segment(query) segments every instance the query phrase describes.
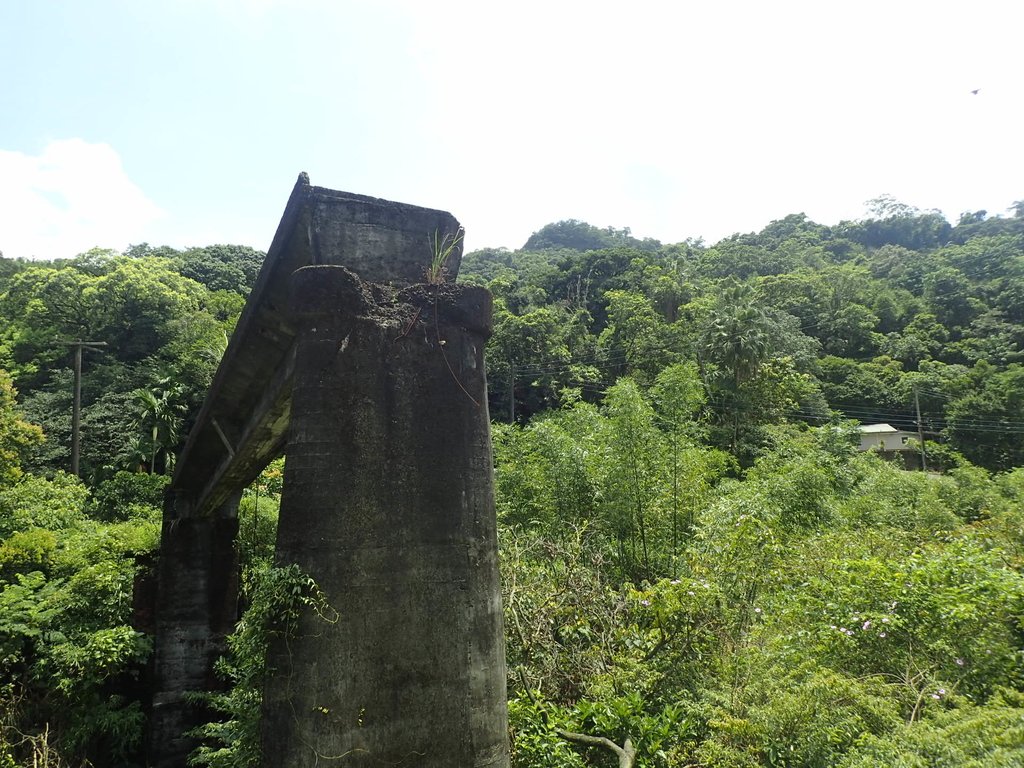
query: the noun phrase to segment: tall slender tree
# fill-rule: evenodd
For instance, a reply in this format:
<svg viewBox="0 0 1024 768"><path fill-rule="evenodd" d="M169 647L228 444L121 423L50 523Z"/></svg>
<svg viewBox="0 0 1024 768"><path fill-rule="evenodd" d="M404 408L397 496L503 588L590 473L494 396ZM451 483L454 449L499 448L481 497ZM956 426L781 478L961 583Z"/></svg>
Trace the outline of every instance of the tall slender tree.
<svg viewBox="0 0 1024 768"><path fill-rule="evenodd" d="M138 409L136 423L138 428L145 431L148 438L149 457L148 466L150 475L156 473L157 461L158 456L163 455L163 470L168 473L173 469L173 455L171 451L180 438L180 425L186 406L181 400L184 388L165 378L158 381L153 389L141 388L134 391L133 396Z"/></svg>

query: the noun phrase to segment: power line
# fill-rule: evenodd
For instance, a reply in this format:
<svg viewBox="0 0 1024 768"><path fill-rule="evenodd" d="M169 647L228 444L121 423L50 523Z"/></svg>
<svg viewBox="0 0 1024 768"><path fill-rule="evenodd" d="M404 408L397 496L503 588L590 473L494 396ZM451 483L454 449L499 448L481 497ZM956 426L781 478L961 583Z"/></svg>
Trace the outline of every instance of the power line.
<svg viewBox="0 0 1024 768"><path fill-rule="evenodd" d="M921 421L931 429L954 429L967 432L1002 434L1024 434L1024 419L976 419L924 414L920 415ZM572 368L594 364L617 365L629 362L630 350L604 354L597 352L589 357L566 361L564 357L552 358L530 366L515 366L516 376L552 376L569 372ZM888 408L876 408L861 404L830 403L831 410L858 420L865 418L885 419L901 422L916 423L913 412L909 407L905 410L895 410ZM576 387L593 394L603 394L610 384L601 380L569 382ZM830 418L811 411L790 410L779 413L804 419L825 420ZM951 395L927 388L918 388L918 392L949 402ZM651 352L680 352L675 346L664 345L647 350ZM734 403L719 400L719 407L735 407ZM807 326L804 330L815 326Z"/></svg>
<svg viewBox="0 0 1024 768"><path fill-rule="evenodd" d="M956 421L946 427L936 423L948 421L943 419L933 419L923 418L925 425L946 428L951 426L961 431L994 434L1024 434L1024 421L1004 422L973 422L969 420ZM823 414L819 411L806 408L786 408L776 411L780 416L825 423L832 420L838 412L834 411L828 414ZM744 414L755 415L763 415L763 410L751 407L737 406L735 398L720 397L708 400L708 405L722 409L730 408ZM612 384L602 380L586 382L576 382L575 386L581 390L602 396ZM908 416L902 420L912 422L913 418Z"/></svg>

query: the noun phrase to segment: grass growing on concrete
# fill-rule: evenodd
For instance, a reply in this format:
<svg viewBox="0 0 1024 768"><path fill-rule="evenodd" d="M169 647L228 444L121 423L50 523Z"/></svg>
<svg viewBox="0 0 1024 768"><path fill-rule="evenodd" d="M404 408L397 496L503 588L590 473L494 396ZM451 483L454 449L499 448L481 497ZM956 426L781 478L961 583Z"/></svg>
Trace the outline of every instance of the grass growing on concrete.
<svg viewBox="0 0 1024 768"><path fill-rule="evenodd" d="M464 229L460 226L456 233L446 233L442 236L436 228L432 238L430 239L432 254L431 262L425 271L426 282L431 285L439 285L445 282L448 271L448 262L451 256L461 244L464 236Z"/></svg>

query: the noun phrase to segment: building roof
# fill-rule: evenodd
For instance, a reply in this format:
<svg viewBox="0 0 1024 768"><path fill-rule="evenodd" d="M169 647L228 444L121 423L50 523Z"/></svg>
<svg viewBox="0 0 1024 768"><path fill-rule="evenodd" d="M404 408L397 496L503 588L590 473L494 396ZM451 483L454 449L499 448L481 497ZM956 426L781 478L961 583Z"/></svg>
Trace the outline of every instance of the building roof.
<svg viewBox="0 0 1024 768"><path fill-rule="evenodd" d="M863 425L858 427L858 431L862 433L893 433L901 431L887 423Z"/></svg>

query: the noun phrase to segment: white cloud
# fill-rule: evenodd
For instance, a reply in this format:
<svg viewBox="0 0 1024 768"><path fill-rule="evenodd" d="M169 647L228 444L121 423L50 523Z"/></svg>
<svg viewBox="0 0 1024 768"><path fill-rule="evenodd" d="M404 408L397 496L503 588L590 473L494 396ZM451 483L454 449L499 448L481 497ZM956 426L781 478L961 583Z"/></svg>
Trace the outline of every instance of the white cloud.
<svg viewBox="0 0 1024 768"><path fill-rule="evenodd" d="M438 0L407 7L417 19L413 53L426 81L437 84L436 100L465 112L465 120L434 120L436 155L458 158L457 174L439 174L429 190L467 224L469 246L522 244L532 229L561 218L581 218L599 226L630 226L635 234L671 242L700 234L712 242L735 231L756 231L775 218L802 211L826 225L865 214L863 202L886 192L919 208L938 208L954 219L963 211L983 208L998 214L1021 195L1024 154L1014 151L1024 109L1013 40L1024 14L1016 5L980 0L967 12L950 0L897 3L867 0L855 6L812 1L692 3L523 0L513 6Z"/></svg>
<svg viewBox="0 0 1024 768"><path fill-rule="evenodd" d="M50 142L38 156L0 150L0 249L6 257L45 258L71 257L92 247L122 248L141 237L151 223L164 214L126 175L117 152L107 144L70 139Z"/></svg>

